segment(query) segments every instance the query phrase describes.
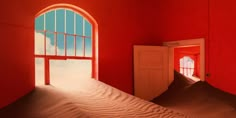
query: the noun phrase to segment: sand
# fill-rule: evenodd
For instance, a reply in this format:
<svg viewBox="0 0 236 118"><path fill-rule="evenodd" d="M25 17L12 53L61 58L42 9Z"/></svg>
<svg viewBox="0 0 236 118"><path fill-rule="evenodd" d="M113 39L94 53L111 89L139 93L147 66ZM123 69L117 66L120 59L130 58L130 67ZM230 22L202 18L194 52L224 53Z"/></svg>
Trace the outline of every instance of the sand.
<svg viewBox="0 0 236 118"><path fill-rule="evenodd" d="M195 116L199 118L236 118L236 96L222 91L209 85L208 83L200 81L195 83L180 74L176 72L175 73L175 77L174 81L166 92L160 96L154 99L153 102L163 106L167 108L175 110L188 115Z"/></svg>
<svg viewBox="0 0 236 118"><path fill-rule="evenodd" d="M40 86L36 87L34 91L29 94L18 100L14 103L4 108L0 109L0 117L3 118L136 118L134 117L141 118L183 118L188 117L181 113L168 109L156 104L138 98L123 92L110 86L98 81L90 79L80 79L82 80L66 83L68 82L62 82L55 86ZM58 87L63 84L65 86Z"/></svg>

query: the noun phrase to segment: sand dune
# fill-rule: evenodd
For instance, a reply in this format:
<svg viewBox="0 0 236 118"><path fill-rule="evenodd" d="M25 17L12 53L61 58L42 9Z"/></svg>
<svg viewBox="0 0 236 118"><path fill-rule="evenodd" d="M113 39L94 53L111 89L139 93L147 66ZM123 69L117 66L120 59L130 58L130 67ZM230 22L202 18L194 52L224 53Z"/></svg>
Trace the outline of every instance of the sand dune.
<svg viewBox="0 0 236 118"><path fill-rule="evenodd" d="M165 93L153 100L153 102L173 110L178 111L185 114L198 117L199 118L236 118L236 96L222 91L212 87L212 86L205 82L201 82L201 81L195 83L176 72L175 73L175 77L174 81L170 86L168 90Z"/></svg>
<svg viewBox="0 0 236 118"><path fill-rule="evenodd" d="M188 117L180 113L165 108L155 104L138 98L125 93L114 88L101 82L95 80L89 79L82 79L76 82L70 83L63 83L71 85L67 89L62 87L46 86L37 87L34 91L10 105L0 110L0 117L3 118L59 118L136 118L134 117L141 118L183 118Z"/></svg>

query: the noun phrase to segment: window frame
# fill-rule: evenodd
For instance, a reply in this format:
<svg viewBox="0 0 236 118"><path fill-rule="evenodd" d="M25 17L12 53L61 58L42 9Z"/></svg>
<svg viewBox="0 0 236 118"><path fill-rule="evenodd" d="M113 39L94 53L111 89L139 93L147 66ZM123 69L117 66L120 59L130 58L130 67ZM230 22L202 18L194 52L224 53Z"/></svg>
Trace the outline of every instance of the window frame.
<svg viewBox="0 0 236 118"><path fill-rule="evenodd" d="M75 50L75 55L73 56L68 56L66 53L67 53L66 49L68 48L64 47L65 52L64 51L65 55L63 56L57 55L57 35L58 33L62 33L63 35L63 32L56 32L56 20L55 21L55 32L52 31L50 32L54 34L55 46L55 55L47 55L46 52L46 33L51 31L46 31L45 28L45 15L44 18L44 30L42 31L44 35L44 54L35 54L35 58L44 58L45 74L45 83L46 85L50 84L50 71L49 73L50 62L49 64L50 59L57 59L61 60L72 59L82 59L91 60L92 62L92 64L91 77L98 80L98 27L97 23L93 17L88 13L82 9L76 6L69 4L54 4L42 10L35 15L35 19L42 15L54 10L55 12L55 17L54 19L57 19L56 14L56 10L59 9L65 9L65 12L67 11L66 10L70 10L74 12L74 16L75 14L79 14L80 15L90 23L92 28L91 29L91 37L88 37L84 35L84 28L83 31L83 35L74 35L76 34L75 27L74 28L74 34L72 34L64 33L64 46L66 46L66 37L67 35L71 35L74 36L74 45L76 45L76 37L78 36L82 37L83 41L83 46L84 51L83 52L83 56L76 56L76 46L74 46ZM85 42L86 38L90 38L91 40L91 57L86 57L85 52ZM76 25L75 22L75 16L74 19L74 25ZM83 20L83 29L85 24ZM66 31L66 26L64 27ZM66 21L65 20L65 25L66 25ZM65 15L66 18L66 13Z"/></svg>

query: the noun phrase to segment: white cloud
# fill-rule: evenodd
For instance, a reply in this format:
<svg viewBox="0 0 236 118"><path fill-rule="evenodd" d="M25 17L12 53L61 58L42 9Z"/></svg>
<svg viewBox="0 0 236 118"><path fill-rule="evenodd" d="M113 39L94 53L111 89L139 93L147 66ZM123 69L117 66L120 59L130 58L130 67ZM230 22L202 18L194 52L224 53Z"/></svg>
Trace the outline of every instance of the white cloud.
<svg viewBox="0 0 236 118"><path fill-rule="evenodd" d="M35 54L42 54L43 56L44 52L44 35L41 33L35 32ZM55 55L55 46L51 44L51 41L49 37L46 37L46 53L50 55ZM56 47L57 53L57 55L65 55L65 50L63 49L59 49L61 48ZM74 56L75 54L75 50L73 49L67 49L67 55L72 56ZM83 56L82 55L83 52L81 46L80 48L77 47L76 51L76 55ZM91 56L91 51L89 51L87 50L85 55L87 56ZM52 40L54 40L53 38Z"/></svg>
<svg viewBox="0 0 236 118"><path fill-rule="evenodd" d="M44 54L44 35L40 33L36 32L35 33L35 54ZM46 53L50 55L54 55L55 53L55 46L51 44L51 41L49 37L46 37ZM58 55L65 55L64 53L65 51L56 47ZM67 52L72 52L72 50L71 50Z"/></svg>
<svg viewBox="0 0 236 118"><path fill-rule="evenodd" d="M52 84L57 81L69 81L72 79L91 78L91 61L89 60L50 60L50 76ZM36 74L35 72L37 84L41 84L43 81L44 77L44 59L42 58L38 58L35 60L36 64L35 66ZM40 33L35 32L35 54L44 54L44 35ZM46 37L46 40L47 54L54 54L55 52L55 47L51 44L50 39L51 38ZM59 55L63 55L64 54L64 50L60 49L57 47L56 46ZM71 55L74 54L72 50L68 51ZM81 53L81 49L76 51L80 51Z"/></svg>

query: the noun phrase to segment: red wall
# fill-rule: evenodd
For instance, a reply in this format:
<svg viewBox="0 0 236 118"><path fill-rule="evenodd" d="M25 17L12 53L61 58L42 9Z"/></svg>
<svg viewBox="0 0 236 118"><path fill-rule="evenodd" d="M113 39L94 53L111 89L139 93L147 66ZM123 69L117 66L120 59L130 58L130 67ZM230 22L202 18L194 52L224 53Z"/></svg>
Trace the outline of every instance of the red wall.
<svg viewBox="0 0 236 118"><path fill-rule="evenodd" d="M10 103L30 91L34 88L34 53L33 48L34 42L34 20L35 14L47 6L57 3L66 3L73 4L85 10L93 16L98 23L99 37L99 80L118 88L128 93L133 93L133 76L132 72L133 66L132 46L135 44L150 44L150 38L145 34L149 33L146 29L143 14L146 12L141 9L141 5L135 0L101 0L97 1L91 0L34 0L13 0L11 1L4 1L0 8L1 14L1 33L2 33L0 42L1 48L1 56L5 57L1 59L1 67L0 104L0 108ZM5 47L8 49L6 53Z"/></svg>
<svg viewBox="0 0 236 118"><path fill-rule="evenodd" d="M34 33L33 35L34 28L23 24L26 22L33 23L33 20L26 19L23 21L21 17L16 17L20 14L27 16L22 10L18 10L20 7L15 4L12 5L1 3L0 12L1 16L0 21L0 31L1 35L0 46L1 47L0 52L1 57L0 60L0 108L14 101L18 98L22 96L31 91L34 87L34 58L33 56L34 52L33 48L34 42L33 44ZM20 21L15 20L19 19ZM8 9L13 8L15 9Z"/></svg>
<svg viewBox="0 0 236 118"><path fill-rule="evenodd" d="M180 72L180 62L179 62L181 58L183 58L185 56L189 56L192 60L193 58L195 66L194 69L195 67L194 74L195 76L200 77L200 46L196 46L192 47L185 47L175 48L174 51L174 69L179 72Z"/></svg>
<svg viewBox="0 0 236 118"><path fill-rule="evenodd" d="M236 94L236 80L234 76L235 76L236 71L235 66L236 68L236 54L235 52L236 48L235 43L236 45L236 34L235 36L236 28L236 1L234 0L211 0L210 9L210 33L209 48L210 54L209 52L210 64L209 63L210 68L211 78L208 79L208 82L217 87L223 90L231 93Z"/></svg>
<svg viewBox="0 0 236 118"><path fill-rule="evenodd" d="M170 41L187 39L194 38L208 38L208 0L155 0L149 4L155 4L155 7L150 10L153 14L152 15L155 27L155 34L157 38L158 43L160 38L163 41Z"/></svg>
<svg viewBox="0 0 236 118"><path fill-rule="evenodd" d="M235 51L236 37L235 33L236 29L236 0L159 0L155 2L155 10L152 9L156 23L155 26L159 28L155 30L158 38L164 41L168 41L188 39L193 38L205 38L206 46L206 73L210 73L210 77L206 77L206 81L215 87L227 92L234 94L236 94L236 79L233 77L236 72L236 55Z"/></svg>

